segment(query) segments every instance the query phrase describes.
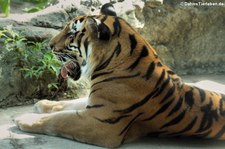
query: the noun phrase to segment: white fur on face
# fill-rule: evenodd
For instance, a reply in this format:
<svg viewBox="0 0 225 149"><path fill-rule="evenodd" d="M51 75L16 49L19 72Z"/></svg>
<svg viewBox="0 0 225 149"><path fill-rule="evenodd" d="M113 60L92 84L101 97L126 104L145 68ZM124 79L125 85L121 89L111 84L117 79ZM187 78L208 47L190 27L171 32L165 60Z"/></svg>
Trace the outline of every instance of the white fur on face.
<svg viewBox="0 0 225 149"><path fill-rule="evenodd" d="M81 21L79 19L76 24L77 31L80 31L83 25L83 22L79 22Z"/></svg>
<svg viewBox="0 0 225 149"><path fill-rule="evenodd" d="M75 32L74 33L77 31L81 31L83 24L84 23L79 20L78 19L76 23L71 23L70 26L71 32Z"/></svg>

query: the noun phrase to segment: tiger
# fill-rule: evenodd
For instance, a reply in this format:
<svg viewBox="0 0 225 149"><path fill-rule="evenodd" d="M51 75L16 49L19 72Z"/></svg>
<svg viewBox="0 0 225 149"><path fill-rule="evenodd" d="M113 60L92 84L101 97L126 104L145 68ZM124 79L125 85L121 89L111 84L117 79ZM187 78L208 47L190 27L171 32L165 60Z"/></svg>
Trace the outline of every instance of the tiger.
<svg viewBox="0 0 225 149"><path fill-rule="evenodd" d="M59 34L52 38L49 45L53 51L60 59L66 63L63 70L64 77L69 76L77 80L82 76L86 76L90 82L90 92L88 97L73 100L63 101L59 101L41 100L34 105L34 113L30 113L22 115L16 118L15 122L19 129L27 132L38 133L62 137L89 144L111 148L119 147L123 144L145 136L154 135L172 137L195 137L216 139L221 140L225 140L225 95L214 91L205 90L195 86L184 83L179 76L161 61L156 51L134 28L123 19L118 17L112 4L108 3L102 6L102 7L99 15L78 16L68 22Z"/></svg>

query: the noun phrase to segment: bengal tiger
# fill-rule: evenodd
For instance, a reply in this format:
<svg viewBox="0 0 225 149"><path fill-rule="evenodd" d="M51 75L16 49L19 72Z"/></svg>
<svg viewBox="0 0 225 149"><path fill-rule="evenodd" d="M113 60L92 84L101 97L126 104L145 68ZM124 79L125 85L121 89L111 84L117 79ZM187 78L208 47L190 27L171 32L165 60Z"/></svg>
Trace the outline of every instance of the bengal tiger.
<svg viewBox="0 0 225 149"><path fill-rule="evenodd" d="M160 136L183 136L209 138L223 140L225 139L225 95L211 91L204 90L194 86L183 83L179 76L168 67L162 63L156 52L144 38L136 31L123 19L117 16L111 4L106 4L102 7L100 15L86 16L78 16L65 25L64 29L57 35L51 39L50 45L55 54L65 61L69 61L62 71L64 77L71 76L76 80L85 74L90 80L90 93L87 98L65 101L54 101L44 100L37 102L34 106L35 113L26 114L18 117L15 120L16 125L23 131L64 137L85 143L91 144L104 147L117 147L124 143L146 135L157 134Z"/></svg>

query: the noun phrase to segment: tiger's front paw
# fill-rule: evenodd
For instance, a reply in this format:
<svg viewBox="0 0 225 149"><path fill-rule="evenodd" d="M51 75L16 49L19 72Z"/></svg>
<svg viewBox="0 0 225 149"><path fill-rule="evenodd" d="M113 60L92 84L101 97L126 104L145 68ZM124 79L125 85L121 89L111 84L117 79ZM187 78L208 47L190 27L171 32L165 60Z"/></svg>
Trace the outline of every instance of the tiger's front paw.
<svg viewBox="0 0 225 149"><path fill-rule="evenodd" d="M18 128L23 131L31 132L35 132L39 133L43 132L40 130L42 130L42 126L45 120L45 115L43 114L37 114L31 113L29 114L25 114L15 118L14 121Z"/></svg>
<svg viewBox="0 0 225 149"><path fill-rule="evenodd" d="M40 100L42 101L39 101L34 105L33 110L34 113L50 113L54 112L57 106L58 102L54 101L44 100Z"/></svg>

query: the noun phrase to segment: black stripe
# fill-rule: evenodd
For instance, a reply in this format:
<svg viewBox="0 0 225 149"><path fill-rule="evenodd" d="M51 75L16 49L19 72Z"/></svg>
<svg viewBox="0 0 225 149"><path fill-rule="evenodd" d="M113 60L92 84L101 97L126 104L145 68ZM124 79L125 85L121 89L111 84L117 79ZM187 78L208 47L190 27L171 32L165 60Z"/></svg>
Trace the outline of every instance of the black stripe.
<svg viewBox="0 0 225 149"><path fill-rule="evenodd" d="M67 49L70 51L72 51L72 48L78 49L78 47L74 45L68 45Z"/></svg>
<svg viewBox="0 0 225 149"><path fill-rule="evenodd" d="M160 101L160 105L161 104L167 100L170 98L168 97L171 97L174 93L175 89L175 85L173 83L173 85L168 91L164 98Z"/></svg>
<svg viewBox="0 0 225 149"><path fill-rule="evenodd" d="M163 66L161 62L158 62L157 65L158 67L162 67Z"/></svg>
<svg viewBox="0 0 225 149"><path fill-rule="evenodd" d="M132 115L124 115L120 116L116 118L112 118L101 120L103 119L95 118L99 121L105 123L111 124L115 124L119 122L119 121L123 119L131 116Z"/></svg>
<svg viewBox="0 0 225 149"><path fill-rule="evenodd" d="M196 88L199 92L201 100L201 102L205 102L204 101L206 97L205 91L196 87Z"/></svg>
<svg viewBox="0 0 225 149"><path fill-rule="evenodd" d="M86 18L83 17L79 19L80 22L84 22L82 21Z"/></svg>
<svg viewBox="0 0 225 149"><path fill-rule="evenodd" d="M165 76L165 70L163 68L163 70L160 77L157 82L155 86L156 88L159 84L160 86L160 84L164 78Z"/></svg>
<svg viewBox="0 0 225 149"><path fill-rule="evenodd" d="M211 124L212 126L212 118L210 113L212 112L210 112L212 109L212 100L211 103L210 103L206 105L201 107L201 110L203 114L202 120L198 130L196 131L197 133L207 130L210 126Z"/></svg>
<svg viewBox="0 0 225 149"><path fill-rule="evenodd" d="M91 80L93 80L100 76L101 76L113 73L113 71L109 71L111 72L104 72L95 74L91 76Z"/></svg>
<svg viewBox="0 0 225 149"><path fill-rule="evenodd" d="M107 19L108 15L103 15L105 16L101 19L101 23L105 23L103 22Z"/></svg>
<svg viewBox="0 0 225 149"><path fill-rule="evenodd" d="M99 82L94 83L92 86L92 87L98 84L105 82L113 81L114 80L127 79L134 78L140 76L140 75L139 71L138 73L132 75L126 76L117 76L108 78L103 80Z"/></svg>
<svg viewBox="0 0 225 149"><path fill-rule="evenodd" d="M171 110L167 116L170 116L178 111L181 107L183 102L183 98L181 97L180 97L177 103L172 110Z"/></svg>
<svg viewBox="0 0 225 149"><path fill-rule="evenodd" d="M88 55L88 48L89 42L88 41L88 37L84 40L84 44L86 59Z"/></svg>
<svg viewBox="0 0 225 149"><path fill-rule="evenodd" d="M133 123L139 116L143 114L144 113L140 113L138 114L128 123L126 127L124 127L124 129L120 132L119 136L120 136L130 128Z"/></svg>
<svg viewBox="0 0 225 149"><path fill-rule="evenodd" d="M84 33L80 33L77 38L77 43L79 49L81 46L82 38L84 35Z"/></svg>
<svg viewBox="0 0 225 149"><path fill-rule="evenodd" d="M129 34L130 44L130 48L131 48L130 52L130 56L132 54L137 45L137 41L136 40L135 35L133 35Z"/></svg>
<svg viewBox="0 0 225 149"><path fill-rule="evenodd" d="M222 107L224 107L225 95L221 95L220 104L219 110L221 115L224 116L225 116L225 109Z"/></svg>
<svg viewBox="0 0 225 149"><path fill-rule="evenodd" d="M173 71L169 70L166 72L170 75L175 75L175 73Z"/></svg>
<svg viewBox="0 0 225 149"><path fill-rule="evenodd" d="M121 45L119 41L114 51L116 53L116 57L117 55L118 57L121 52Z"/></svg>
<svg viewBox="0 0 225 149"><path fill-rule="evenodd" d="M88 105L87 104L86 109L99 108L103 107L105 105L101 104L96 104L98 105Z"/></svg>
<svg viewBox="0 0 225 149"><path fill-rule="evenodd" d="M144 121L149 121L156 117L157 116L165 111L166 111L173 101L172 99L171 101L170 101L162 106L157 112L150 117L143 120Z"/></svg>
<svg viewBox="0 0 225 149"><path fill-rule="evenodd" d="M155 63L153 62L151 62L148 68L147 72L145 76L142 76L146 78L146 80L149 80L151 76L154 71L155 67Z"/></svg>
<svg viewBox="0 0 225 149"><path fill-rule="evenodd" d="M77 38L78 33L81 33L78 31L77 30L74 34L74 39Z"/></svg>
<svg viewBox="0 0 225 149"><path fill-rule="evenodd" d="M152 97L157 97L158 96L164 91L166 87L170 82L170 78L167 78L167 79L162 85L160 88L160 90Z"/></svg>
<svg viewBox="0 0 225 149"><path fill-rule="evenodd" d="M98 88L94 90L93 90L89 93L89 97L94 93L97 91L102 89L103 88Z"/></svg>
<svg viewBox="0 0 225 149"><path fill-rule="evenodd" d="M184 111L181 113L176 117L167 123L165 124L161 127L159 128L162 129L166 127L172 126L177 124L184 118L186 111Z"/></svg>
<svg viewBox="0 0 225 149"><path fill-rule="evenodd" d="M120 53L121 51L121 45L118 41L118 43L115 49L114 50L114 51L110 57L102 64L99 66L97 66L95 70L94 71L94 72L99 71L106 68L108 66L112 59L115 53L117 57Z"/></svg>
<svg viewBox="0 0 225 149"><path fill-rule="evenodd" d="M78 55L82 57L82 53L80 49L82 40L82 38L84 35L84 33L81 33L78 37L77 41L78 47L78 48L80 55Z"/></svg>
<svg viewBox="0 0 225 149"><path fill-rule="evenodd" d="M86 28L83 28L81 32L84 33L86 32Z"/></svg>
<svg viewBox="0 0 225 149"><path fill-rule="evenodd" d="M225 124L220 130L214 137L215 139L219 139L224 135L225 131Z"/></svg>
<svg viewBox="0 0 225 149"><path fill-rule="evenodd" d="M125 113L129 113L140 107L150 100L151 98L152 100L152 96L157 93L158 89L155 90L147 95L145 98L136 103L132 105L127 108L120 110L114 110L114 112L119 112L125 114Z"/></svg>
<svg viewBox="0 0 225 149"><path fill-rule="evenodd" d="M197 133L200 132L202 132L208 129L212 126L214 118L217 122L218 121L218 117L219 119L216 108L214 111L213 108L213 104L212 99L211 99L209 104L207 104L201 107L201 111L203 114L202 120L199 128L197 131Z"/></svg>
<svg viewBox="0 0 225 149"><path fill-rule="evenodd" d="M203 116L199 129L195 132L198 133L203 132L211 127L213 122L212 119L208 119L207 117L208 116L204 114L204 116Z"/></svg>
<svg viewBox="0 0 225 149"><path fill-rule="evenodd" d="M147 56L148 56L148 51L146 47L144 45L142 49L142 50L139 56L135 61L134 63L130 65L127 69L133 70L136 66L140 63L141 59Z"/></svg>
<svg viewBox="0 0 225 149"><path fill-rule="evenodd" d="M196 124L197 118L196 116L185 128L175 133L168 134L170 135L174 135L172 136L176 135L179 135L184 133L192 129L195 124Z"/></svg>
<svg viewBox="0 0 225 149"><path fill-rule="evenodd" d="M191 109L194 103L193 92L192 88L191 90L185 93L185 101L187 105L188 103L188 105L190 108Z"/></svg>
<svg viewBox="0 0 225 149"><path fill-rule="evenodd" d="M114 33L112 35L113 37L116 33L119 38L121 31L121 27L118 17L115 17L115 20L113 24L114 28Z"/></svg>

